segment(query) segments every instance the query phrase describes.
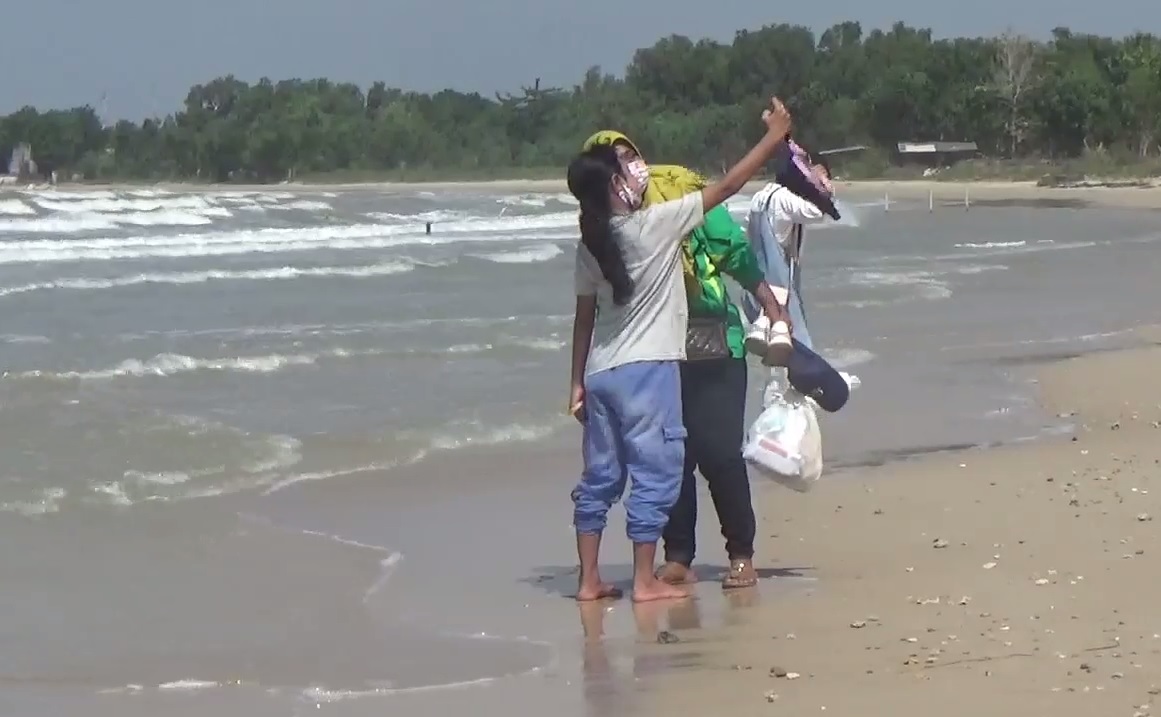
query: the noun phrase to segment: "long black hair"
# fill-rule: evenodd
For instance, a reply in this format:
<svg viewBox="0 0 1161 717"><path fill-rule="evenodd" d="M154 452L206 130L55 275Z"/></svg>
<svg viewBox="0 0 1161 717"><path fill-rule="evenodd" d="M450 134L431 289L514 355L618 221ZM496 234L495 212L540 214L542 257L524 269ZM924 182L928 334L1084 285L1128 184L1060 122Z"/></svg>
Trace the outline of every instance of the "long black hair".
<svg viewBox="0 0 1161 717"><path fill-rule="evenodd" d="M595 259L604 277L611 284L614 303L621 306L628 302L633 290L633 282L629 276L622 251L616 240L611 226L612 208L610 195L613 178L621 174L621 165L614 148L610 145L595 145L577 156L570 164L567 171L567 184L570 192L580 203L580 220L581 242Z"/></svg>

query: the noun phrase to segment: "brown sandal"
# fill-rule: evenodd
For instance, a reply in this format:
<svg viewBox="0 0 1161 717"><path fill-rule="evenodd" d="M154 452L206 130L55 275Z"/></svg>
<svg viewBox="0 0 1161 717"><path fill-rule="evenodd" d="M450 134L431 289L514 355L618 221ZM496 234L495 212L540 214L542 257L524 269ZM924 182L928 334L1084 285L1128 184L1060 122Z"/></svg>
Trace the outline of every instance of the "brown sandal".
<svg viewBox="0 0 1161 717"><path fill-rule="evenodd" d="M758 581L758 576L752 564L752 561L748 559L737 559L731 561L729 573L723 578L722 585L724 590L747 588L756 586Z"/></svg>

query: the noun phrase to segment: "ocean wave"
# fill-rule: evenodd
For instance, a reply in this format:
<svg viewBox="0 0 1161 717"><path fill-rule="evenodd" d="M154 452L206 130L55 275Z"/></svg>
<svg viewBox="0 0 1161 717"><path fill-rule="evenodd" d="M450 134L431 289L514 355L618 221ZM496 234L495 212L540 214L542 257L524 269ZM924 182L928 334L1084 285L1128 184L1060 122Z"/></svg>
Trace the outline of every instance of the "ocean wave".
<svg viewBox="0 0 1161 717"><path fill-rule="evenodd" d="M297 473L287 476L269 484L261 495L269 495L297 484L322 481L368 473L387 471L401 466L415 464L427 456L427 450L420 450L406 458L326 470Z"/></svg>
<svg viewBox="0 0 1161 717"><path fill-rule="evenodd" d="M138 212L116 215L113 220L118 224L137 226L202 226L212 224L213 220L208 214L173 210L158 210L150 212Z"/></svg>
<svg viewBox="0 0 1161 717"><path fill-rule="evenodd" d="M824 349L821 354L834 368L842 370L870 362L875 358L875 354L865 349L850 347L852 348L842 348Z"/></svg>
<svg viewBox="0 0 1161 717"><path fill-rule="evenodd" d="M432 431L401 431L395 437L409 447L394 457L352 466L342 466L327 470L319 470L288 475L268 484L262 495L268 495L301 483L316 482L387 471L417 464L440 452L455 451L467 448L478 448L513 443L537 442L551 436L572 422L571 418L556 415L539 421L513 422L496 425L487 425L479 421L455 421Z"/></svg>
<svg viewBox="0 0 1161 717"><path fill-rule="evenodd" d="M1090 240L1074 241L1057 241L1049 239L1038 240L1031 243L1022 240L981 242L956 244L955 248L972 250L970 254L962 252L925 257L928 260L946 260L979 259L985 257L1018 255L1051 251L1063 251L1090 248L1100 246L1107 241L1149 241L1152 237L1134 238L1109 237L1103 241Z"/></svg>
<svg viewBox="0 0 1161 717"><path fill-rule="evenodd" d="M210 419L188 415L175 415L147 410L107 410L96 404L63 408L43 407L10 419L6 434L17 450L39 457L33 474L11 475L15 465L0 477L0 510L34 517L92 506L122 508L149 502L167 502L218 496L262 487L278 479L302 460L301 442L289 435L254 433ZM71 440L57 446L61 410L70 412L68 422L79 430Z"/></svg>
<svg viewBox="0 0 1161 717"><path fill-rule="evenodd" d="M524 194L504 197L496 199L497 203L507 206L545 207L550 197L542 194Z"/></svg>
<svg viewBox="0 0 1161 717"><path fill-rule="evenodd" d="M50 212L58 221L68 216L86 220L76 226L94 227L93 215L103 215L116 224L151 225L193 225L209 223L209 218L227 218L233 215L229 208L262 211L273 209L325 212L334 210L330 203L316 199L304 199L290 193L278 192L237 191L178 194L163 190L134 190L122 192L95 191L87 193L49 192L25 192L29 200L43 211ZM9 200L0 204L0 215L36 216L36 210L19 200ZM38 229L12 229L12 231L43 231ZM324 192L319 197L336 196ZM192 217L202 217L200 222Z"/></svg>
<svg viewBox="0 0 1161 717"><path fill-rule="evenodd" d="M273 205L273 208L284 210L290 210L310 212L324 212L333 211L333 207L330 203L314 200L296 200L290 202Z"/></svg>
<svg viewBox="0 0 1161 717"><path fill-rule="evenodd" d="M75 192L51 188L47 189L26 190L23 193L31 198L35 201L41 198L51 200L89 200L102 199L109 200L117 198L119 195L113 191L103 190L95 190Z"/></svg>
<svg viewBox="0 0 1161 717"><path fill-rule="evenodd" d="M67 489L59 487L36 488L34 495L21 499L6 500L0 503L0 512L9 512L28 517L40 516L60 512L63 500L67 497L68 493Z"/></svg>
<svg viewBox="0 0 1161 717"><path fill-rule="evenodd" d="M434 223L459 221L473 216L465 212L457 210L433 210L412 214L404 214L388 212L373 212L366 214L367 217L381 222L397 224L402 223L423 223L430 222Z"/></svg>
<svg viewBox="0 0 1161 717"><path fill-rule="evenodd" d="M14 344L48 344L53 342L49 337L41 335L19 334L0 334L0 342Z"/></svg>
<svg viewBox="0 0 1161 717"><path fill-rule="evenodd" d="M123 193L127 196L141 198L152 198L170 196L174 196L175 192L169 190L157 189L136 189L134 190L128 190Z"/></svg>
<svg viewBox="0 0 1161 717"><path fill-rule="evenodd" d="M952 290L940 277L944 275L938 272L924 271L857 271L850 275L850 284L872 287L913 287L916 296L928 299L943 299L952 296Z"/></svg>
<svg viewBox="0 0 1161 717"><path fill-rule="evenodd" d="M39 233L68 234L115 229L118 225L111 219L106 216L92 214L87 216L43 217L27 219L16 219L0 220L0 233ZM13 242L0 245L6 248L21 242Z"/></svg>
<svg viewBox="0 0 1161 717"><path fill-rule="evenodd" d="M108 368L83 371L53 371L41 369L2 372L4 378L40 378L52 381L106 381L117 378L170 377L197 371L218 371L236 374L269 374L287 368L316 364L320 361L365 356L430 354L435 355L458 354L478 354L504 348L532 350L536 352L557 352L565 347L565 342L553 336L546 338L519 336L507 336L492 343L464 343L443 348L405 348L401 349L379 348L353 350L334 348L314 353L288 354L271 354L252 356L230 356L214 358L190 356L183 354L158 354L150 358L129 358Z"/></svg>
<svg viewBox="0 0 1161 717"><path fill-rule="evenodd" d="M225 208L215 207L197 211L163 209L148 211L120 213L103 213L95 212L42 216L25 215L29 218L0 220L0 232L8 233L63 234L75 234L114 229L125 226L149 227L154 226L203 226L212 224L214 219L231 217L232 213Z"/></svg>
<svg viewBox="0 0 1161 717"><path fill-rule="evenodd" d="M519 207L542 208L551 203L564 204L576 207L577 201L571 194L563 193L524 193L524 194L504 196L496 199L496 203L509 207Z"/></svg>
<svg viewBox="0 0 1161 717"><path fill-rule="evenodd" d="M90 480L87 485L91 502L120 507L126 507L151 502L167 502L210 498L263 488L278 480L283 473L301 461L301 442L290 436L273 434L258 440L231 427L211 422L202 422L220 436L224 432L253 445L254 455L248 463L234 467L220 465L207 468L182 470L178 469L145 471L133 469L125 470L121 480Z"/></svg>
<svg viewBox="0 0 1161 717"><path fill-rule="evenodd" d="M60 213L72 214L150 212L173 210L183 210L200 211L214 208L214 203L204 195L188 195L162 199L156 198L143 199L122 197L118 196L77 199L70 201L55 201L41 196L33 196L33 201L44 210Z"/></svg>
<svg viewBox="0 0 1161 717"><path fill-rule="evenodd" d="M975 243L968 242L954 244L955 248L986 249L1004 248L1021 247L1025 246L1027 242L1023 240L1018 240L1014 241L991 241Z"/></svg>
<svg viewBox="0 0 1161 717"><path fill-rule="evenodd" d="M361 266L338 266L304 267L287 266L245 270L214 270L175 272L156 272L109 278L65 278L10 287L0 287L0 297L37 291L58 289L75 290L94 290L126 287L147 284L164 284L175 285L198 284L217 281L258 280L286 280L307 277L338 277L363 278L387 276L411 271L415 266L410 263L399 261Z"/></svg>
<svg viewBox="0 0 1161 717"><path fill-rule="evenodd" d="M465 354L482 353L495 350L499 348L520 348L538 351L558 351L566 345L565 341L555 338L505 338L492 343L470 343L453 345L443 349L437 349L436 353ZM429 349L416 349L416 353L428 353Z"/></svg>
<svg viewBox="0 0 1161 717"><path fill-rule="evenodd" d="M525 231L570 228L575 229L577 225L577 217L575 211L501 217L470 217L448 222L439 223L433 230L433 235L437 229L439 233L475 233Z"/></svg>
<svg viewBox="0 0 1161 717"><path fill-rule="evenodd" d="M36 216L36 210L21 201L15 199L0 200L0 215L13 216Z"/></svg>
<svg viewBox="0 0 1161 717"><path fill-rule="evenodd" d="M555 244L542 244L542 245L507 251L473 254L477 258L495 263L512 264L521 264L538 263L548 261L562 254L563 250Z"/></svg>
<svg viewBox="0 0 1161 717"><path fill-rule="evenodd" d="M277 197L256 192L226 192L222 193L217 193L213 195L214 200L220 204L224 204L234 207L241 207L245 208L258 207L264 209L267 205L276 204L281 200Z"/></svg>
<svg viewBox="0 0 1161 717"><path fill-rule="evenodd" d="M568 422L560 420L532 423L511 423L499 426L489 426L476 421L462 423L442 430L431 437L429 443L432 450L439 451L456 450L472 447L492 446L500 444L538 441L550 436Z"/></svg>
<svg viewBox="0 0 1161 717"><path fill-rule="evenodd" d="M952 271L957 274L962 275L972 275L996 271L1005 271L1009 269L1009 266L1002 264L987 264L983 265L972 265L956 266Z"/></svg>
<svg viewBox="0 0 1161 717"><path fill-rule="evenodd" d="M569 213L567 223L558 214L502 219L474 219L448 223L428 236L422 226L371 224L258 229L203 233L117 237L90 237L65 240L31 239L0 243L0 264L42 262L219 256L255 253L288 253L322 249L339 250L380 249L402 246L487 242L504 242L529 238L516 236L521 233L532 234L543 240L575 237L575 216ZM112 219L92 216L88 225L68 224L68 220L56 220L58 234L112 226ZM52 219L23 222L22 228L39 232L49 231ZM12 230L13 221L0 222L0 231Z"/></svg>
<svg viewBox="0 0 1161 717"><path fill-rule="evenodd" d="M383 353L379 351L353 352L339 348L323 352L298 354L276 354L219 358L200 358L177 354L159 354L148 360L128 359L110 368L86 371L52 372L40 370L27 371L15 375L20 378L44 378L60 380L104 380L127 377L165 377L197 371L215 371L249 373L271 373L286 367L313 365L322 359L351 357L357 355L371 355Z"/></svg>
<svg viewBox="0 0 1161 717"><path fill-rule="evenodd" d="M497 329L503 326L515 326L524 327L530 324L530 317L513 315L493 317L463 316L453 317L427 317L396 320L343 323L323 323L239 326L189 330L181 329L170 329L117 334L117 339L123 341L157 337L217 337L221 340L275 336L298 338L309 336L339 336L398 331L420 331L427 332L434 327L467 327ZM560 328L572 323L573 314L549 314L531 318L532 321L543 321Z"/></svg>

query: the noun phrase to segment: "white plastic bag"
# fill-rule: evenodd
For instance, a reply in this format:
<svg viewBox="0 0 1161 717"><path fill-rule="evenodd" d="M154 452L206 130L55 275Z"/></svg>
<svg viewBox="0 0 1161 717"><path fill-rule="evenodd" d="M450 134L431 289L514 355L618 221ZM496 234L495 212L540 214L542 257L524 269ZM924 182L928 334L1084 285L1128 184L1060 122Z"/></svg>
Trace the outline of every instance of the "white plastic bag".
<svg viewBox="0 0 1161 717"><path fill-rule="evenodd" d="M810 400L791 388L770 390L768 385L766 395L765 408L751 426L743 452L743 457L758 474L799 492L806 492L822 473L821 444L816 414Z"/></svg>
<svg viewBox="0 0 1161 717"><path fill-rule="evenodd" d="M807 492L822 475L823 463L820 428L813 401L789 386L784 369L777 368L772 370L763 395L764 409L751 426L743 450L743 458L760 475L798 492ZM853 390L862 384L857 376L843 373L844 378Z"/></svg>

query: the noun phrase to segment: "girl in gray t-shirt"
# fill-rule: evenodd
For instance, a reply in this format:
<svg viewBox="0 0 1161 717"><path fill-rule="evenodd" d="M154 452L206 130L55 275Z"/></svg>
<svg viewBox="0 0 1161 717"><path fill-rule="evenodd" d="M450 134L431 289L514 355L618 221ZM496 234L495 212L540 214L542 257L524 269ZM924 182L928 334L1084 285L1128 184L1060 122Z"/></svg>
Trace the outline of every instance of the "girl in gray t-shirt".
<svg viewBox="0 0 1161 717"><path fill-rule="evenodd" d="M609 508L620 498L628 481L633 483L625 503L628 535L634 546L633 600L644 601L687 596L687 589L658 581L653 574L656 546L680 489L683 473L685 429L682 424L679 362L685 358L687 306L680 256L680 241L703 221L704 214L738 192L782 144L790 128L790 115L776 98L763 116L768 132L720 181L679 199L641 209L644 175L629 163L623 165L611 146L596 146L580 154L568 167L568 188L581 205L581 239L577 249L575 277L576 315L574 320L570 411L583 425L584 474L572 494L581 572L577 599L583 601L620 596L620 591L601 580L598 567L599 547Z"/></svg>

